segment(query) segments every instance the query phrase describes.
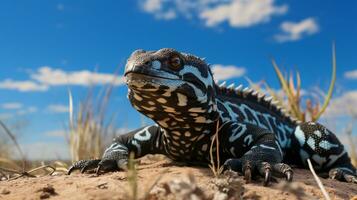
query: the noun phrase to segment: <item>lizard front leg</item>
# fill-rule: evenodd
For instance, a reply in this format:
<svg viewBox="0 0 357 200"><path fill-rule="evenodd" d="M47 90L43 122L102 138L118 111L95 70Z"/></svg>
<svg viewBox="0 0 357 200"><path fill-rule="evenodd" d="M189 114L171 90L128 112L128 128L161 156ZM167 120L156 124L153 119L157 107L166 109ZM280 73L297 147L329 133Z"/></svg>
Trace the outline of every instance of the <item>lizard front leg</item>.
<svg viewBox="0 0 357 200"><path fill-rule="evenodd" d="M264 185L268 185L272 176L284 177L289 181L291 181L293 177L293 171L289 165L282 163L283 157L283 153L277 140L274 133L250 124L240 123L231 123L222 128L226 146L225 150L231 154L231 158L227 160L224 164L225 169L229 169L243 173L245 177L246 182L250 182L252 177L252 176L259 175L264 177Z"/></svg>
<svg viewBox="0 0 357 200"><path fill-rule="evenodd" d="M83 173L89 170L96 169L96 173L111 171L125 170L127 167L128 158L130 153L133 152L136 158L142 157L147 154L163 153L161 141L161 135L160 128L156 125L148 126L114 138L113 142L105 151L101 159L83 160L78 161L72 164L68 171L68 174L75 170L79 170Z"/></svg>

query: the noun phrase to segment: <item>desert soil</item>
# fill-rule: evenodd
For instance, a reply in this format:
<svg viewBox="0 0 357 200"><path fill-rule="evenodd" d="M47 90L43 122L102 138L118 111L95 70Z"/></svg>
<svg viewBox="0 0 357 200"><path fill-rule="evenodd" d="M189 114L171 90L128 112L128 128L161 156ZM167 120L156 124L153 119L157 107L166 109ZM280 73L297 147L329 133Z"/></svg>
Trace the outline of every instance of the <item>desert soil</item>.
<svg viewBox="0 0 357 200"><path fill-rule="evenodd" d="M25 199L91 199L128 199L131 193L128 185L127 172L113 172L98 176L93 174L83 174L75 173L69 176L61 174L36 178L21 178L11 181L0 181L0 200ZM228 196L217 191L225 191L231 195L232 199L237 199L237 196L232 196L232 192L222 189L217 189L220 182L213 178L212 173L209 168L178 166L167 160L156 160L147 158L142 159L138 167L138 194L139 198L143 198L148 193L147 199L211 199L215 197L217 199L224 199ZM273 183L268 187L262 186L261 180L256 180L249 184L245 184L242 177L234 178L238 185L233 187L236 193L242 194L243 199L270 199L274 200L293 199L323 199L322 194L309 170L294 169L294 183L285 183L279 179L279 183ZM357 199L357 184L344 183L326 179L321 179L327 191L332 199ZM157 178L159 181L155 184Z"/></svg>

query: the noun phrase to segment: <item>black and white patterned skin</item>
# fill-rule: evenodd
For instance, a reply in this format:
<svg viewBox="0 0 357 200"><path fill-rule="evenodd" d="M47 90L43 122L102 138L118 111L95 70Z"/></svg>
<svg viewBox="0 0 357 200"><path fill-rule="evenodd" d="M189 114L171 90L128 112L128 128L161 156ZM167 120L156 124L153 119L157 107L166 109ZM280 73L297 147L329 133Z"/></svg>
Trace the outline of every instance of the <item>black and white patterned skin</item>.
<svg viewBox="0 0 357 200"><path fill-rule="evenodd" d="M161 49L157 51L136 50L128 59L125 70L125 76L128 87L128 98L135 109L155 121L155 125L144 127L121 136L115 138L111 146L107 148L101 159L80 161L73 164L69 170L69 174L74 170L79 169L83 172L90 169L96 169L97 173L115 170L126 169L129 152L134 152L137 159L147 154L163 154L174 160L195 165L207 165L210 159L209 155L210 145L218 123L220 144L219 153L225 168L230 169L243 173L248 183L255 176L263 176L265 185L269 183L272 176L284 177L291 182L293 176L293 172L289 165L295 165L307 168L306 161L308 157L320 173L326 173L330 177L338 180L357 183L356 170L351 164L350 159L342 144L338 140L335 135L318 123L302 123L287 115L283 109L278 107L271 97L267 97L249 88L229 86L215 84L213 76L208 64L204 60L192 55L179 52L173 49Z"/></svg>

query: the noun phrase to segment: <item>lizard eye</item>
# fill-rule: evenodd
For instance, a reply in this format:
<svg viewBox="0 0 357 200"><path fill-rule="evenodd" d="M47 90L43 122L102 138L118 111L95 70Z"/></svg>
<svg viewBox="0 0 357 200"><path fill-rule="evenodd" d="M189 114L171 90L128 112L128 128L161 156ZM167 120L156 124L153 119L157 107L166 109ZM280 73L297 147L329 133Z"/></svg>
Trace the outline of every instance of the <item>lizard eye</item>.
<svg viewBox="0 0 357 200"><path fill-rule="evenodd" d="M179 68L179 66L180 68L182 63L181 60L178 56L174 56L172 57L171 57L169 63L171 68L175 70Z"/></svg>

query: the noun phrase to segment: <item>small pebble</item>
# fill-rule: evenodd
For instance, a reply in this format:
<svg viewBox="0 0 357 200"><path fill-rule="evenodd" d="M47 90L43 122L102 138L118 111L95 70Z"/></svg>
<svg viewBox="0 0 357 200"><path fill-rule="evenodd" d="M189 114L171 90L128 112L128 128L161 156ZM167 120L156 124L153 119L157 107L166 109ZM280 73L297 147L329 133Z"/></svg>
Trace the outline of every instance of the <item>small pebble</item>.
<svg viewBox="0 0 357 200"><path fill-rule="evenodd" d="M5 189L2 189L0 193L4 195L10 194L10 191L4 188Z"/></svg>
<svg viewBox="0 0 357 200"><path fill-rule="evenodd" d="M108 187L107 183L103 183L96 186L100 189L108 189Z"/></svg>
<svg viewBox="0 0 357 200"><path fill-rule="evenodd" d="M43 188L43 192L45 192L51 194L56 194L55 189L54 190L53 186L49 185L48 186Z"/></svg>
<svg viewBox="0 0 357 200"><path fill-rule="evenodd" d="M40 198L41 199L46 199L50 198L50 194L48 193L41 193Z"/></svg>

